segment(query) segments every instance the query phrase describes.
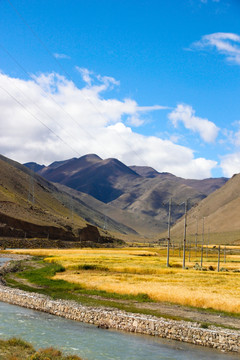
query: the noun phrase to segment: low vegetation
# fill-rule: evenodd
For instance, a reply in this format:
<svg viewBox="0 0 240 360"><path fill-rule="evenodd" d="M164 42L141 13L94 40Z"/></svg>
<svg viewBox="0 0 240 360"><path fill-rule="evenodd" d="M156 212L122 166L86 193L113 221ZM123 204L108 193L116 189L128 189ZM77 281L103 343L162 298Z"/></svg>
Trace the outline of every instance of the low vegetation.
<svg viewBox="0 0 240 360"><path fill-rule="evenodd" d="M16 338L13 338L8 340L0 340L0 359L5 360L81 360L81 358L75 355L65 355L60 351L51 347L46 349L39 349L37 352L32 345L20 339Z"/></svg>
<svg viewBox="0 0 240 360"><path fill-rule="evenodd" d="M82 293L103 294L110 297L114 296L119 298L130 297L143 301L147 299L160 302L168 302L177 304L238 314L240 313L240 255L231 255L229 248L224 262L222 253L220 272L217 272L217 249L208 249L208 255L204 248L204 259L202 269L200 265L200 251L192 252L190 261L185 262L188 269L182 269L182 260L177 251L170 254L170 267L166 268L166 250L157 248L135 249L128 249L107 249L31 250L21 252L44 257L45 262L58 268L52 268L52 272L46 267L46 278L36 270L20 275L27 276L30 282L36 283L36 277L39 276L39 280L44 286L44 281L51 281L52 285L45 283L45 290L49 286L57 292L62 291L62 286Z"/></svg>

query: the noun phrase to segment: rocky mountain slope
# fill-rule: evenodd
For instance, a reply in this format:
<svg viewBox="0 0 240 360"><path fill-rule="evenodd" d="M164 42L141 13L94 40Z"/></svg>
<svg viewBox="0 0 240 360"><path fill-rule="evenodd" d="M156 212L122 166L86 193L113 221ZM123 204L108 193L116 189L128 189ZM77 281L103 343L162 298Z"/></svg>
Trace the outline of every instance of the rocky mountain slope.
<svg viewBox="0 0 240 360"><path fill-rule="evenodd" d="M148 167L133 166L129 167L117 160L112 158L104 160L94 154L90 154L81 157L53 163L46 167L40 167L36 163L36 171L42 176L49 180L71 188L80 192L79 197L87 203L91 203L95 210L103 211L104 213L140 233L147 235L160 232L166 229L168 217L168 203L171 197L176 204L181 204L186 198L190 199L188 204L192 206L198 203L214 190L219 188L228 180L224 178L199 180L192 180L180 178L168 173L160 173L153 169ZM178 206L173 207L172 218L174 222L181 217L184 211L184 207ZM92 198L87 198L88 194Z"/></svg>
<svg viewBox="0 0 240 360"><path fill-rule="evenodd" d="M201 201L197 206L188 211L187 216L187 231L188 237L192 238L195 242L196 232L198 235L198 240L201 244L203 240L205 244L209 242L212 243L233 243L240 244L240 174L234 175L234 176L220 188L212 193L206 198ZM183 232L183 218L172 228L173 237Z"/></svg>
<svg viewBox="0 0 240 360"><path fill-rule="evenodd" d="M98 241L103 237L107 238L110 234L101 233L96 227L88 224L100 225L103 223L104 215L94 210L79 200L58 189L51 183L22 165L3 156L0 156L0 237L39 238L64 240L71 241L81 240ZM112 227L116 232L133 231L113 220L109 219Z"/></svg>

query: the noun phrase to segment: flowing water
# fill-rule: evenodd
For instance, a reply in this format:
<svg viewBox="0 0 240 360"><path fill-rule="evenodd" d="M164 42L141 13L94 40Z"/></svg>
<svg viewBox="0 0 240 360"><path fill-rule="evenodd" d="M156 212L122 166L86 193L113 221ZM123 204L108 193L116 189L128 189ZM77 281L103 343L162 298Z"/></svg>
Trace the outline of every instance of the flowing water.
<svg viewBox="0 0 240 360"><path fill-rule="evenodd" d="M10 260L13 260L9 258L4 258L0 257L0 267L6 262Z"/></svg>
<svg viewBox="0 0 240 360"><path fill-rule="evenodd" d="M125 333L118 331L100 329L93 325L86 324L62 318L49 314L28 309L6 303L0 302L0 338L6 339L12 337L20 337L34 345L37 348L47 347L51 346L56 347L67 353L76 354L87 360L173 360L195 360L214 359L237 360L238 356L227 354L223 354L214 350L201 347L163 339L147 336Z"/></svg>

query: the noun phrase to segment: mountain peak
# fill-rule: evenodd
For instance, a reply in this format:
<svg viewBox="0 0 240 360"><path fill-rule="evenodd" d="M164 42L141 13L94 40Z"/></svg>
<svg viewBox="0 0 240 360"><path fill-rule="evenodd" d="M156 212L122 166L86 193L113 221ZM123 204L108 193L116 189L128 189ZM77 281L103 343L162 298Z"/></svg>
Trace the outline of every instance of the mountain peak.
<svg viewBox="0 0 240 360"><path fill-rule="evenodd" d="M98 155L94 154L88 154L84 155L78 159L86 159L90 161L91 160L100 161L102 160Z"/></svg>

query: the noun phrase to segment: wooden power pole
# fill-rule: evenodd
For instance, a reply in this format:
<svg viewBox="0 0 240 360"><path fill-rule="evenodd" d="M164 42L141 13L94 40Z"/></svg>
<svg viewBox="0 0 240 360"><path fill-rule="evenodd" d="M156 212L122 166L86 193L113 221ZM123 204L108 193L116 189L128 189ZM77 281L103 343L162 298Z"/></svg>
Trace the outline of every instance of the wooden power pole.
<svg viewBox="0 0 240 360"><path fill-rule="evenodd" d="M183 246L183 266L182 264L183 269L185 269L185 265L186 249L186 237L187 221L187 199L185 202L185 208L184 223L184 231Z"/></svg>
<svg viewBox="0 0 240 360"><path fill-rule="evenodd" d="M169 208L168 223L168 232L167 247L167 267L169 267L169 260L170 244L170 235L171 219L171 210L172 202L172 198L170 198L169 203Z"/></svg>

